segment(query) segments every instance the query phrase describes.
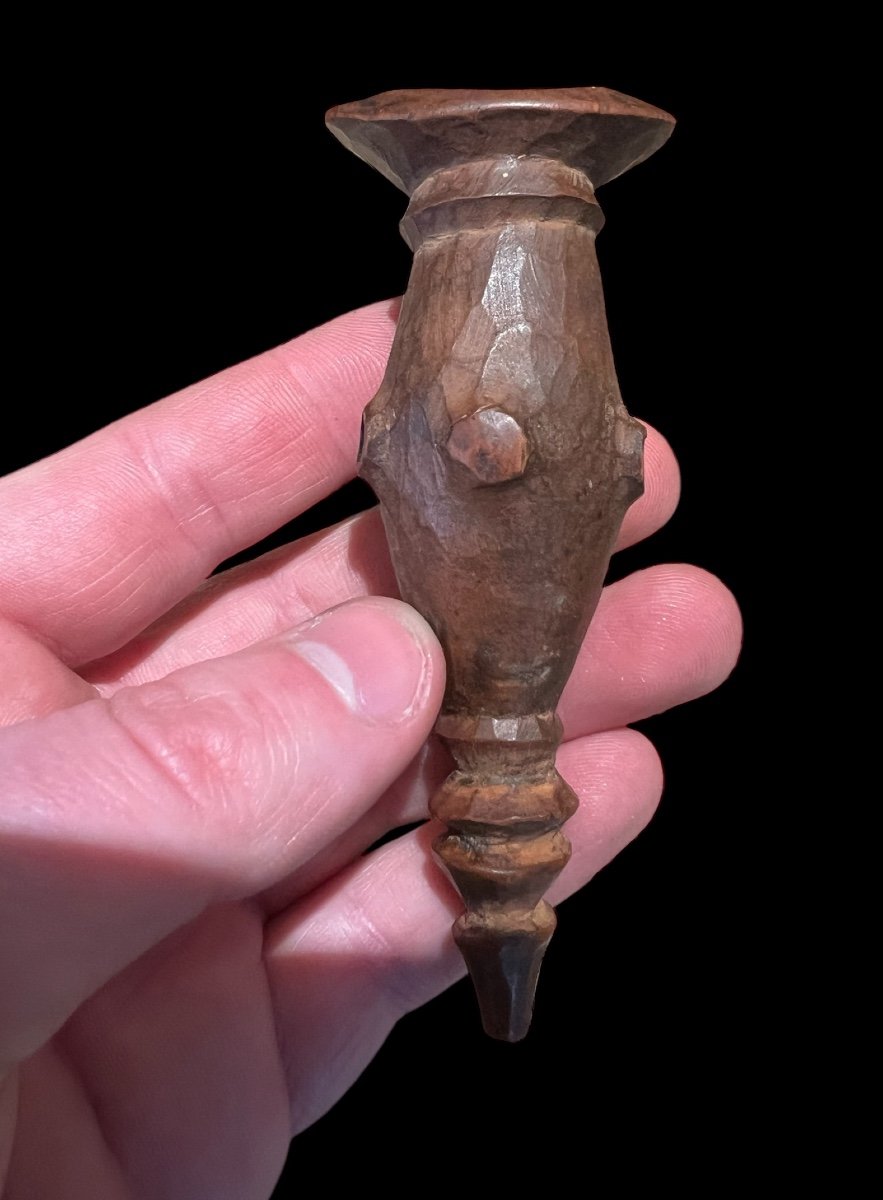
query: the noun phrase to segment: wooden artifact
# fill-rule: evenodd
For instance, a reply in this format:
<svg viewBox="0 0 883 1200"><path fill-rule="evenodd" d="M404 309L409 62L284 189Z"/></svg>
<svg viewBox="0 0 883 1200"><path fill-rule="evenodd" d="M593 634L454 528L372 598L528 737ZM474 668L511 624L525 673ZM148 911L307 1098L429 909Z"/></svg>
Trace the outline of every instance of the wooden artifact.
<svg viewBox="0 0 883 1200"><path fill-rule="evenodd" d="M560 829L578 802L553 765L562 730L555 709L596 606L624 511L642 491L643 427L629 417L621 401L610 348L594 239L604 220L594 190L653 153L668 137L675 122L667 113L605 88L521 91L398 91L333 108L326 121L341 142L411 196L401 230L415 257L384 382L365 412L359 470L378 495L402 596L429 620L445 649L449 680L437 729L457 765L432 802L431 812L448 827L434 847L467 905L453 930L476 987L486 1032L513 1042L527 1033L539 967L556 922L543 894L568 860L571 847Z"/></svg>

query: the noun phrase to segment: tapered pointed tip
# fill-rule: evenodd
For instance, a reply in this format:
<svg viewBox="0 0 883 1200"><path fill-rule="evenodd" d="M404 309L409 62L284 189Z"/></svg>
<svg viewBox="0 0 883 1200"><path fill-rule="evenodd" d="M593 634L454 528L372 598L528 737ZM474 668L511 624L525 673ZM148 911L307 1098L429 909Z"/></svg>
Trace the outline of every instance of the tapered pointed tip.
<svg viewBox="0 0 883 1200"><path fill-rule="evenodd" d="M454 937L466 962L476 991L485 1032L493 1038L515 1043L526 1036L532 1019L535 990L542 960L556 925L555 913L547 903L541 902L533 912L516 918L506 914L482 920L473 913L464 914L454 925Z"/></svg>

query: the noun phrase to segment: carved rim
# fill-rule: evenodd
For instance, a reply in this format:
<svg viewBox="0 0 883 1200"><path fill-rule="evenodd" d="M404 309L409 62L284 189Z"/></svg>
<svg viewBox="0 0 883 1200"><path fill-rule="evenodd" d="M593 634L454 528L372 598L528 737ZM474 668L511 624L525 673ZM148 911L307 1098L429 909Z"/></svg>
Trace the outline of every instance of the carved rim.
<svg viewBox="0 0 883 1200"><path fill-rule="evenodd" d="M636 99L605 88L511 90L507 91L422 90L389 92L332 108L325 117L332 133L353 152L373 166L409 195L430 175L463 163L500 155L534 156L559 161L584 173L596 188L647 158L667 140L675 123L670 114Z"/></svg>
<svg viewBox="0 0 883 1200"><path fill-rule="evenodd" d="M390 91L362 100L336 106L328 112L326 120L332 125L337 119L388 120L408 120L467 116L480 109L483 113L494 109L515 110L538 110L586 115L625 116L661 121L673 126L676 120L668 113L647 103L605 87L508 90L437 89L401 90Z"/></svg>

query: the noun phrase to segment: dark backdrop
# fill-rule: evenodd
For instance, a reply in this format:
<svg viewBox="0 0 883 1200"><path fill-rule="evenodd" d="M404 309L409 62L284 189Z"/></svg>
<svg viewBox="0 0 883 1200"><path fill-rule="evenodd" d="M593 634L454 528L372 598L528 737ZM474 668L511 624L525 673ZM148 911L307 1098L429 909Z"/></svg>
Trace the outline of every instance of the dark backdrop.
<svg viewBox="0 0 883 1200"><path fill-rule="evenodd" d="M19 213L8 232L24 259L10 286L19 332L10 352L27 370L2 449L5 469L22 465L145 403L361 304L403 291L410 257L395 228L406 201L393 187L342 149L323 128L323 112L331 104L399 86L557 86L597 82L640 97L676 114L680 126L659 155L600 192L607 223L598 244L621 388L630 411L664 431L680 457L685 485L680 510L665 531L616 559L616 576L660 560L690 560L720 574L744 605L749 639L741 667L718 694L643 724L661 752L667 779L661 810L649 829L578 897L564 904L541 984L535 1027L526 1043L510 1048L484 1039L465 983L402 1022L368 1071L336 1109L295 1142L280 1196L296 1170L331 1172L342 1153L379 1179L393 1147L416 1141L432 1154L478 1135L490 1169L504 1144L514 1156L503 1177L518 1183L520 1155L556 1166L556 1147L629 1177L661 1122L684 1176L700 1174L691 1147L731 1159L752 1119L720 1120L731 1093L749 1084L755 1066L748 1035L765 981L756 956L751 884L758 868L743 810L759 786L750 755L753 576L749 485L762 471L744 416L756 386L751 324L743 300L745 281L761 273L744 182L733 169L754 133L736 118L732 78L660 60L636 67L630 54L568 48L533 56L529 37L509 66L458 47L445 64L419 70L419 46L397 66L355 69L333 60L331 32L316 46L266 30L264 39L201 58L198 48L177 49L174 38L138 69L121 49L111 64L95 53L66 67L58 102L22 143L10 186ZM354 484L278 536L283 539L338 518L369 500ZM459 1185L457 1154L432 1168L451 1188ZM306 62L322 77L318 85L297 78Z"/></svg>

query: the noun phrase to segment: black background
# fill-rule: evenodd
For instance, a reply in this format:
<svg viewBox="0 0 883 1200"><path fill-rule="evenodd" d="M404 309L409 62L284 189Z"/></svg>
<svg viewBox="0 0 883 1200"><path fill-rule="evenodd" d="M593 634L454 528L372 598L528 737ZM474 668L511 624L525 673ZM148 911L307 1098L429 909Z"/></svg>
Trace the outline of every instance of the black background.
<svg viewBox="0 0 883 1200"><path fill-rule="evenodd" d="M667 529L615 560L615 576L661 561L693 561L719 574L736 594L746 615L748 640L741 665L720 693L642 725L659 748L667 774L662 808L649 829L578 897L564 904L542 977L534 1029L526 1042L512 1048L484 1039L465 983L402 1022L359 1082L328 1116L295 1141L280 1196L299 1171L334 1173L342 1156L373 1174L386 1169L394 1148L418 1143L433 1155L442 1185L458 1186L457 1146L478 1137L488 1169L517 1182L524 1162L547 1163L555 1184L557 1145L628 1182L637 1165L672 1155L683 1178L700 1177L692 1147L725 1162L735 1158L779 1082L768 1060L756 1115L727 1119L733 1093L751 1085L757 1062L752 1039L765 981L752 888L760 869L756 830L743 815L760 786L750 752L755 720L749 692L758 652L751 635L758 587L752 486L764 471L748 420L757 391L758 308L745 305L745 290L765 274L749 185L739 168L758 151L760 117L737 108L734 77L711 63L650 51L638 60L622 37L611 46L563 24L553 38L521 32L502 53L441 29L433 57L424 34L376 67L377 25L354 67L362 36L342 21L318 39L269 26L220 51L184 43L169 29L139 67L127 41L112 55L82 53L50 81L35 71L30 96L51 83L56 102L8 152L13 164L11 243L23 259L7 285L16 310L14 356L26 368L15 422L2 447L5 470L27 463L154 399L364 303L401 293L411 258L396 230L406 198L344 150L323 128L323 111L335 103L402 86L611 86L671 111L680 121L671 142L652 159L601 191L607 222L598 244L619 379L628 409L666 434L682 463L684 500ZM320 526L367 502L360 485L351 485L276 540ZM643 26L648 52L656 34ZM654 1135L665 1125L665 1152Z"/></svg>

